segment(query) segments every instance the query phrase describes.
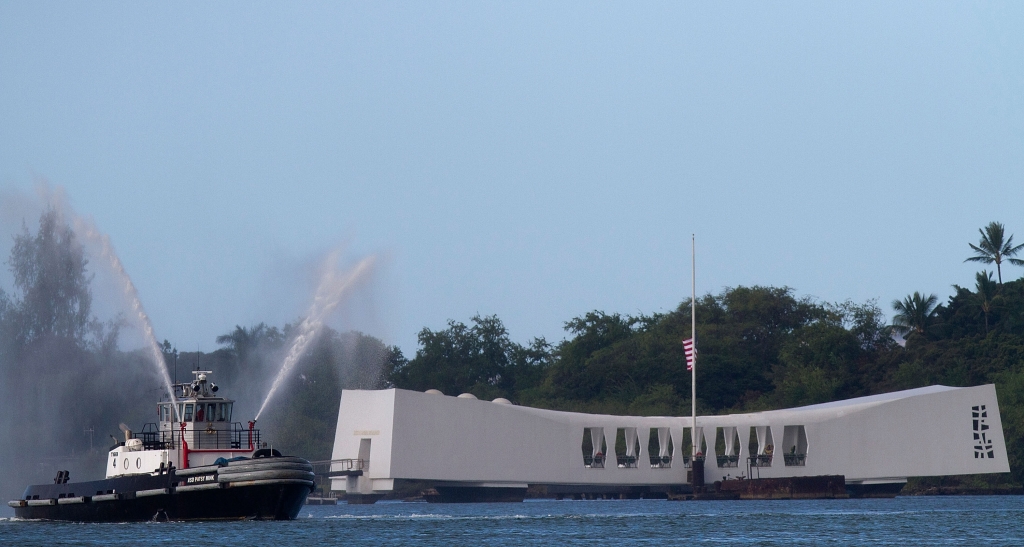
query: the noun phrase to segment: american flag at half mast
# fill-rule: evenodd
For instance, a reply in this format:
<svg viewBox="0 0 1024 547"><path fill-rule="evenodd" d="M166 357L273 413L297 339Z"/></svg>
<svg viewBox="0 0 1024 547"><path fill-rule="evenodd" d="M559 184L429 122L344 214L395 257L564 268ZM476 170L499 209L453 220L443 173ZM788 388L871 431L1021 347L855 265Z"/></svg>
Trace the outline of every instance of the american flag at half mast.
<svg viewBox="0 0 1024 547"><path fill-rule="evenodd" d="M695 356L697 352L693 338L683 340L683 346L684 348L687 366L687 371L692 371L694 364L695 360Z"/></svg>

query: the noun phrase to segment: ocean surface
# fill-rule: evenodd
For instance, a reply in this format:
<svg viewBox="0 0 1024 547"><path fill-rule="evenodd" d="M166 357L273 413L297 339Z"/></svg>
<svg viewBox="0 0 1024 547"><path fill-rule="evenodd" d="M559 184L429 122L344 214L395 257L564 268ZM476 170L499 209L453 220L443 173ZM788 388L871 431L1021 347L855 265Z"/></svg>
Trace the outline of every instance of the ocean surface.
<svg viewBox="0 0 1024 547"><path fill-rule="evenodd" d="M286 545L421 545L428 546L479 545L678 545L684 542L706 545L1024 545L1024 496L958 496L954 497L904 497L874 500L744 501L673 502L650 500L564 501L546 500L496 504L441 504L382 502L372 505L306 506L297 520L285 522L237 521L232 522L75 524L25 521L9 518L0 520L0 545Z"/></svg>

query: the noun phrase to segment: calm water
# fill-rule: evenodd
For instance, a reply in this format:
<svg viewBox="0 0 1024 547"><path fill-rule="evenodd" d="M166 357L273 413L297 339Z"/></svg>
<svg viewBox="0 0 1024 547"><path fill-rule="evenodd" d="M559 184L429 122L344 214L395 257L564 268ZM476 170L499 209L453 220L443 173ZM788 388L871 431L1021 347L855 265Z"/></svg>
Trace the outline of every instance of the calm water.
<svg viewBox="0 0 1024 547"><path fill-rule="evenodd" d="M380 503L369 506L312 506L304 508L299 519L291 522L234 522L99 524L69 524L0 520L0 545L128 545L151 544L184 545L444 545L677 545L684 539L712 545L902 545L911 540L913 545L1024 545L1024 497L1000 497L906 497L883 500L678 502L654 501L529 501L524 503L449 505L417 503Z"/></svg>

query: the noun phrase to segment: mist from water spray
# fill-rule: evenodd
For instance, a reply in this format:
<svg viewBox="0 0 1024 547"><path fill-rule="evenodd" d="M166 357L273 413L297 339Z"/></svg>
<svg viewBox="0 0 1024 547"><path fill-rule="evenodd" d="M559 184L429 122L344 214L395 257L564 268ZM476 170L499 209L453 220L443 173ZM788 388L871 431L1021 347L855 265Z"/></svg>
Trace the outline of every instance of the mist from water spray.
<svg viewBox="0 0 1024 547"><path fill-rule="evenodd" d="M268 393L256 415L255 420L259 418L273 397L321 329L327 320L351 287L369 272L375 260L372 256L364 259L348 272L340 272L335 268L341 251L333 251L325 262L322 274L315 297L305 317L297 329L297 334L281 368L275 378Z"/></svg>
<svg viewBox="0 0 1024 547"><path fill-rule="evenodd" d="M82 218L71 214L73 220L75 233L98 246L102 257L106 260L111 270L116 277L132 311L138 320L143 332L147 352L158 376L162 381L172 403L172 409L176 416L178 411L172 382L168 373L163 354L156 339L151 322L143 307L136 288L119 258L115 252L108 236L100 232L91 221Z"/></svg>

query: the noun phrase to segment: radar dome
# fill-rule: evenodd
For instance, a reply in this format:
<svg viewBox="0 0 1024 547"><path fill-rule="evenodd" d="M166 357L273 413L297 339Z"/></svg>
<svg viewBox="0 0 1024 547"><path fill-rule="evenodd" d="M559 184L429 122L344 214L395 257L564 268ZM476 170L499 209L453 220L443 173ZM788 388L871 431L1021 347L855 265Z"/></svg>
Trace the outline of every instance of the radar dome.
<svg viewBox="0 0 1024 547"><path fill-rule="evenodd" d="M474 395L470 393L463 393L459 395L458 394L458 398L467 399L476 399L478 398Z"/></svg>
<svg viewBox="0 0 1024 547"><path fill-rule="evenodd" d="M439 390L435 389L429 389L424 392L424 393L429 394L440 395L444 395L442 394L444 393Z"/></svg>

